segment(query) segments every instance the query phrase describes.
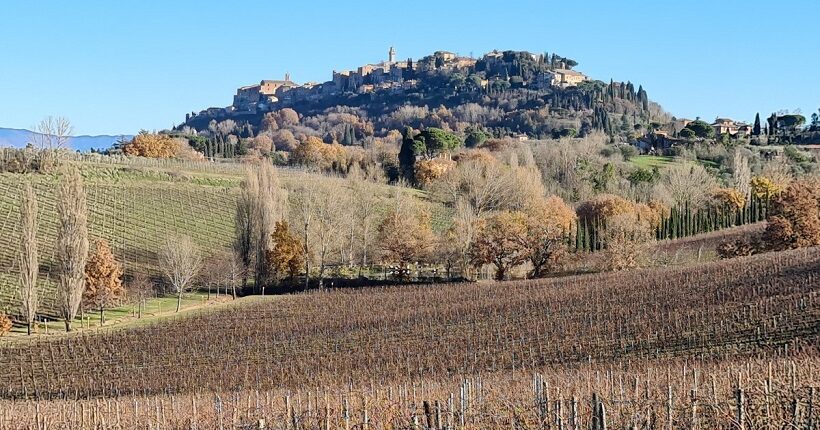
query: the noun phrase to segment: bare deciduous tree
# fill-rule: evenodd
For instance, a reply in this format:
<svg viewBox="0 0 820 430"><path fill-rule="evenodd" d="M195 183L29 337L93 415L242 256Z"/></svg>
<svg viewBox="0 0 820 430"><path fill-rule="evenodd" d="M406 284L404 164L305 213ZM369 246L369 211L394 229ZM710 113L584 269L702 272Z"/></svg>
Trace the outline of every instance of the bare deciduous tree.
<svg viewBox="0 0 820 430"><path fill-rule="evenodd" d="M367 266L370 255L370 250L372 246L377 214L376 210L377 200L375 194L375 188L365 180L361 178L356 178L352 180L352 196L355 203L350 205L353 209L354 215L351 220L358 231L354 233L358 236L360 259L359 277L363 266ZM351 251L351 259L353 256ZM351 249L353 245L351 242Z"/></svg>
<svg viewBox="0 0 820 430"><path fill-rule="evenodd" d="M20 270L21 304L21 313L27 325L27 332L30 336L32 329L39 303L39 297L36 289L39 264L38 260L37 237L37 198L30 183L26 183L21 196L20 223L20 252L19 256Z"/></svg>
<svg viewBox="0 0 820 430"><path fill-rule="evenodd" d="M60 150L68 149L73 128L69 120L63 117L56 117L48 116L42 120L33 128L35 129L31 136L31 142L34 147L42 152L44 168L50 168L56 164L57 154Z"/></svg>
<svg viewBox="0 0 820 430"><path fill-rule="evenodd" d="M177 296L177 303L176 312L180 312L182 297L184 293L190 289L202 265L202 257L198 246L188 237L183 236L176 238L170 238L165 244L161 250L159 256L160 269L170 282L174 291Z"/></svg>
<svg viewBox="0 0 820 430"><path fill-rule="evenodd" d="M151 297L155 294L155 284L147 275L138 271L127 285L127 294L130 300L136 302L138 307L138 318L142 318L142 314L147 299Z"/></svg>
<svg viewBox="0 0 820 430"><path fill-rule="evenodd" d="M225 286L231 288L231 294L233 299L237 299L236 287L241 279L246 279L247 270L240 256L235 253L232 253L230 258L227 263L227 269L224 274L225 278Z"/></svg>
<svg viewBox="0 0 820 430"><path fill-rule="evenodd" d="M309 288L310 269L311 257L310 251L311 241L311 230L315 214L315 208L319 192L315 181L306 181L295 191L294 198L294 202L295 216L297 223L301 228L302 242L305 252L305 289Z"/></svg>
<svg viewBox="0 0 820 430"><path fill-rule="evenodd" d="M59 300L61 312L65 323L66 331L71 331L71 324L76 315L82 300L85 284L85 268L89 247L87 229L87 217L86 196L81 175L77 167L71 167L64 173L58 189L57 211L59 216L59 223L57 235L57 260Z"/></svg>
<svg viewBox="0 0 820 430"><path fill-rule="evenodd" d="M347 194L342 190L331 190L330 187L324 186L319 191L315 206L314 205L316 226L314 236L315 236L316 254L319 260L319 289L323 289L324 285L324 275L328 258L329 251L334 242L339 239L339 235L343 225L344 219L338 215L336 210L338 202L349 202Z"/></svg>
<svg viewBox="0 0 820 430"><path fill-rule="evenodd" d="M700 165L687 163L688 164L676 165L665 169L660 186L656 191L657 196L659 200L666 201L672 205L682 206L687 204L692 208L700 208L708 201L717 184L713 176Z"/></svg>
<svg viewBox="0 0 820 430"><path fill-rule="evenodd" d="M470 253L470 249L474 240L476 231L476 222L479 218L475 216L475 212L468 201L464 199L459 199L456 204L455 213L453 218L452 235L452 241L457 250L458 258L458 265L463 274L466 276L471 266L470 261L471 257Z"/></svg>

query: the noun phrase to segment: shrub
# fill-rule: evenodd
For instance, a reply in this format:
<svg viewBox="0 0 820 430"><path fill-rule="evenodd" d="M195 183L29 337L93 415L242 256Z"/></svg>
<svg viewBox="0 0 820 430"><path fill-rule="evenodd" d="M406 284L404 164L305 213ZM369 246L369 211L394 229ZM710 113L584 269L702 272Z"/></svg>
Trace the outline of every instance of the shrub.
<svg viewBox="0 0 820 430"><path fill-rule="evenodd" d="M415 179L419 186L425 187L443 176L451 169L455 167L456 163L450 159L442 158L437 158L433 159L416 161L415 168Z"/></svg>
<svg viewBox="0 0 820 430"><path fill-rule="evenodd" d="M811 161L812 159L811 155L805 152L801 151L792 145L788 145L784 147L784 153L788 158L796 163L806 163Z"/></svg>
<svg viewBox="0 0 820 430"><path fill-rule="evenodd" d="M12 322L10 318L4 313L0 313L0 337L2 337L11 330L12 326Z"/></svg>
<svg viewBox="0 0 820 430"><path fill-rule="evenodd" d="M634 211L634 205L627 200L619 196L610 194L601 194L588 201L581 203L577 209L577 213L580 220L592 223L612 217L632 212Z"/></svg>
<svg viewBox="0 0 820 430"><path fill-rule="evenodd" d="M754 238L744 237L722 242L718 245L716 250L719 257L725 259L752 255L757 251L758 245Z"/></svg>
<svg viewBox="0 0 820 430"><path fill-rule="evenodd" d="M639 155L639 151L638 150L635 146L629 145L622 145L619 147L621 155L622 155L623 159L628 161L629 160L633 157Z"/></svg>
<svg viewBox="0 0 820 430"><path fill-rule="evenodd" d="M792 182L784 192L774 200L764 237L766 247L773 250L779 250L820 245L820 180L814 179L804 179L804 180Z"/></svg>
<svg viewBox="0 0 820 430"><path fill-rule="evenodd" d="M123 147L123 151L126 155L153 158L170 158L175 157L179 149L179 142L173 138L167 135L150 133L146 131L142 131Z"/></svg>

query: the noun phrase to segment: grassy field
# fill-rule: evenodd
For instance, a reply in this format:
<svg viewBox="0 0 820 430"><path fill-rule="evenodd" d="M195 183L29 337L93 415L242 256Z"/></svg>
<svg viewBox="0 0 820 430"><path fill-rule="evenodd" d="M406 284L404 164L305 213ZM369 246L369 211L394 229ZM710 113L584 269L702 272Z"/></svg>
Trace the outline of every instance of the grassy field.
<svg viewBox="0 0 820 430"><path fill-rule="evenodd" d="M676 162L675 157L669 156L640 155L639 155L638 156L634 156L629 159L630 162L637 167L649 169L656 168L654 167L661 168L666 167Z"/></svg>

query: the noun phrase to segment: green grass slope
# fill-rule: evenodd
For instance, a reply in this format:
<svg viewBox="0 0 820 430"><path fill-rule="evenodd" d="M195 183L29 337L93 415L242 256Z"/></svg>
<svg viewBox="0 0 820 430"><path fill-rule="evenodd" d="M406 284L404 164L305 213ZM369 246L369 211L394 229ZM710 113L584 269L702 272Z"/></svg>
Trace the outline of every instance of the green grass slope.
<svg viewBox="0 0 820 430"><path fill-rule="evenodd" d="M155 277L160 276L157 266L157 252L169 237L180 235L189 236L207 252L229 247L233 239L235 204L244 170L241 164L200 163L96 157L71 161L78 164L84 176L88 203L89 237L106 239L111 245L116 257L123 263L127 277L140 272ZM41 314L55 316L54 259L57 224L56 201L57 177L50 175L28 175L0 174L0 310L10 314L18 314L18 238L19 204L22 187L27 180L33 183L39 202L39 220L38 238L40 265ZM292 189L307 180L332 181L334 186L345 187L345 180L281 168L279 175L285 188ZM403 190L429 206L435 230L442 230L449 225L451 217L448 208L429 202L425 194L412 190ZM382 209L396 188L384 185L373 189L384 202Z"/></svg>

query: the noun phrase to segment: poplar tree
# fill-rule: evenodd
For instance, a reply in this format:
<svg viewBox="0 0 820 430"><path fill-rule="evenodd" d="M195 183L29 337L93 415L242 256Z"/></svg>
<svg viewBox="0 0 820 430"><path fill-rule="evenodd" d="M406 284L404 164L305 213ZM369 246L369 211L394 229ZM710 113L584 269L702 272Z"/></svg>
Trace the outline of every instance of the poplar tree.
<svg viewBox="0 0 820 430"><path fill-rule="evenodd" d="M26 183L21 197L20 236L20 251L19 258L20 268L21 312L27 326L27 332L30 336L39 303L39 299L36 288L39 268L37 243L37 211L38 207L36 196L30 183Z"/></svg>
<svg viewBox="0 0 820 430"><path fill-rule="evenodd" d="M87 217L86 196L81 175L77 167L72 167L65 171L58 189L57 210L59 218L57 237L57 262L59 305L61 313L65 323L66 331L72 331L71 325L77 314L82 299L85 286L85 268L89 246L87 234Z"/></svg>

